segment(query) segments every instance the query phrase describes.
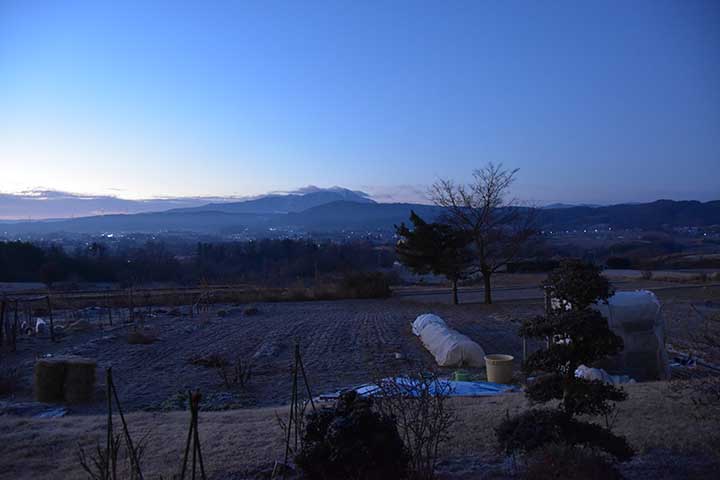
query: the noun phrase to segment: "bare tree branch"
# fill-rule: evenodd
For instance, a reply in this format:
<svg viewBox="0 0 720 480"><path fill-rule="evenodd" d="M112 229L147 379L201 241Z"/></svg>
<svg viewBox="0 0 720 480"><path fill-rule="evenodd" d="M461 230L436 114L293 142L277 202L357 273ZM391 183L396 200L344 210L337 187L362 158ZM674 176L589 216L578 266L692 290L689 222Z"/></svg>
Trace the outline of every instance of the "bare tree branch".
<svg viewBox="0 0 720 480"><path fill-rule="evenodd" d="M467 233L473 240L476 259L475 270L482 274L485 285L485 303L491 303L490 286L490 276L520 255L525 244L536 232L536 209L530 206L521 206L516 199L506 199L510 188L515 181L518 169L508 170L501 164L489 163L473 172L471 181L468 185L457 184L450 180L440 179L430 188L429 197L438 206L444 208L441 220Z"/></svg>

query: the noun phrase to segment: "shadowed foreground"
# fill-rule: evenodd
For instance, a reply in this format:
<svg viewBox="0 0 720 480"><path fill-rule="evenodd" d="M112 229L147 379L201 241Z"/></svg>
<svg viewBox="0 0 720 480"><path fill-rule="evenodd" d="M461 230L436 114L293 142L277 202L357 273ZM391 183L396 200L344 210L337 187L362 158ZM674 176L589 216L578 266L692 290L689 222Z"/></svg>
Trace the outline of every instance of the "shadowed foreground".
<svg viewBox="0 0 720 480"><path fill-rule="evenodd" d="M627 436L633 446L642 454L649 452L623 468L630 478L641 478L651 472L658 478L702 477L718 466L717 460L710 451L713 444L717 445L720 417L707 417L701 422L696 417L699 412L689 399L672 393L668 384L659 382L628 386L629 400L621 405L615 428L618 432ZM26 479L86 478L77 461L77 443L93 448L95 442L104 440L106 419L102 414L51 419L40 419L0 416L0 464L4 466L0 472L1 479ZM213 478L267 478L275 460L282 460L283 436L275 414L285 415L285 408L263 408L220 412L200 412L200 432L207 472ZM508 466L497 453L493 429L508 411L512 414L528 407L522 394L509 394L501 397L454 399L458 417L455 436L445 446L441 470L444 478L500 478L509 474ZM179 470L189 419L189 412L151 413L139 412L127 415L131 433L135 439L150 431L151 438L144 456L143 467L146 478L168 477ZM703 461L692 460L702 456Z"/></svg>

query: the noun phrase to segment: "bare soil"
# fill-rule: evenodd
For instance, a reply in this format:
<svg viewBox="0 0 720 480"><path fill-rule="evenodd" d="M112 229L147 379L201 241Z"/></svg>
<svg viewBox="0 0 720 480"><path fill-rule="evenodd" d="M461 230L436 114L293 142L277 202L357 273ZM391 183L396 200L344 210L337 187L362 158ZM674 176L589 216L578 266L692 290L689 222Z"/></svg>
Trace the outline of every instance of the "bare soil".
<svg viewBox="0 0 720 480"><path fill-rule="evenodd" d="M150 344L129 344L128 339L132 326L108 327L106 318L92 319L93 330L86 332L69 332L54 344L47 338L21 337L18 343L18 353L4 353L3 363L7 367L18 368L21 383L14 399L21 401L32 400L32 370L36 356L71 354L94 358L98 363L98 381L96 399L93 403L68 407L72 413L94 413L104 410L104 368L112 367L114 380L124 407L127 411L172 409L178 393L198 388L209 397L215 394L226 398L227 407L257 407L286 404L289 400L291 389L291 367L295 340L299 342L304 363L314 394L325 393L371 381L381 375L421 369L435 369L435 361L410 331L410 323L421 313L436 312L453 327L473 338L489 353L508 353L520 360L522 348L516 333L521 318L542 312L540 302L517 302L492 305L423 305L389 298L388 300L268 303L256 304L257 314L249 316L244 313L245 306L215 305L205 314L191 318L187 313L173 317L165 310L157 310L144 320L146 328L158 334L157 340ZM237 357L252 364L252 376L248 387L241 389L226 389L216 368L191 364L190 359L218 353L231 362Z"/></svg>
<svg viewBox="0 0 720 480"><path fill-rule="evenodd" d="M0 397L0 478L84 478L76 459L78 442L88 448L105 437L103 368L112 366L116 385L134 438L151 431L145 462L148 478L170 477L179 467L189 415L176 400L179 392L199 388L206 398L217 399L203 406L200 426L207 467L215 479L267 478L274 462L282 456L282 433L276 416L285 414L291 391L290 367L295 339L299 341L313 394L328 392L370 381L380 375L434 367L434 360L410 332L410 322L421 313L436 312L452 326L479 342L488 353L509 353L520 359L521 343L516 333L520 320L542 312L542 302L533 300L467 305L424 304L395 298L386 300L273 303L258 303L256 315L244 314L247 305L217 305L201 317L187 315L187 307L177 312L155 308L144 323L159 336L152 344L131 344L127 341L130 325L108 327L106 317L94 318L89 311L91 330L68 333L54 344L45 338L21 336L16 353L2 352L2 368L17 368L20 378L15 393ZM720 414L704 412L687 391L673 389L674 381L629 385L630 400L621 404L615 426L642 454L621 468L628 478L684 478L711 478L718 468L717 451ZM497 452L493 429L507 413L513 414L529 407L521 393L498 397L455 400L459 424L443 451L442 478L505 478L513 476L512 465ZM75 354L97 359L99 369L95 402L69 406L66 417L43 419L9 413L12 406L32 401L32 369L36 356ZM668 327L668 344L712 357L713 351L700 343L697 335L704 323L692 306L713 312L720 299L720 287L681 288L657 291L664 304L663 314ZM237 355L253 362L253 376L247 389L225 388L214 368L191 364L190 359L218 353L231 360ZM57 312L58 323L64 322L63 312ZM218 412L210 409L234 408Z"/></svg>

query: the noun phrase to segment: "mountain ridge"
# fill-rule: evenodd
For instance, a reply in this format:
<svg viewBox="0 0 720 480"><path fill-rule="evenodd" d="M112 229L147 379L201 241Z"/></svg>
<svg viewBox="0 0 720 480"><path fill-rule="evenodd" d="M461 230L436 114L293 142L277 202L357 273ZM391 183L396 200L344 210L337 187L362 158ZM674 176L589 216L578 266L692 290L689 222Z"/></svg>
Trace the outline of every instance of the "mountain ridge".
<svg viewBox="0 0 720 480"><path fill-rule="evenodd" d="M298 212L336 201L347 201L359 203L377 203L363 193L337 187L332 187L328 189L318 189L304 193L270 194L256 198L235 202L211 203L196 207L173 209L168 211L185 212L212 211L230 213L280 214Z"/></svg>
<svg viewBox="0 0 720 480"><path fill-rule="evenodd" d="M230 211L216 210L217 206L207 206L197 209L175 209L162 212L93 216L62 220L5 223L0 226L0 234L11 235L63 232L70 233L98 233L113 232L136 233L159 233L171 231L218 234L244 231L256 236L268 235L269 229L281 228L300 232L356 230L391 230L393 226L408 221L411 209L427 220L435 220L443 211L438 206L408 203L383 203L357 201L335 200L298 211L285 213L236 211L231 205ZM538 210L538 225L543 230L574 230L600 226L617 229L637 228L650 229L720 225L720 200L707 202L658 200L643 204L622 204L598 207L581 206Z"/></svg>

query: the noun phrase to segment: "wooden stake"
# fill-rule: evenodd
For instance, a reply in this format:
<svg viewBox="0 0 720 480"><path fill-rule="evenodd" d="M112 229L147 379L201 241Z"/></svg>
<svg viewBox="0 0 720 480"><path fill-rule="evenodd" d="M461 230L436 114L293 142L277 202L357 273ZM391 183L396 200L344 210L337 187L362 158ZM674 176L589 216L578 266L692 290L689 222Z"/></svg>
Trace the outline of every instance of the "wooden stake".
<svg viewBox="0 0 720 480"><path fill-rule="evenodd" d="M106 380L107 412L107 429L106 452L106 464L105 473L106 479L110 479L110 469L112 468L113 471L112 480L115 480L115 469L111 462L110 458L113 441L112 405L112 394L111 390L112 386L112 378L111 367L106 368Z"/></svg>
<svg viewBox="0 0 720 480"><path fill-rule="evenodd" d="M294 440L294 451L297 455L299 445L301 440L300 423L301 410L300 409L300 401L298 393L299 381L298 373L302 374L302 379L305 384L305 388L308 395L313 411L316 411L309 384L300 353L299 341L295 340L294 359L292 371L292 382L291 399L289 416L287 425L286 446L283 464L282 478L286 479L288 456L289 458L291 438ZM294 437L293 434L293 426L294 428Z"/></svg>
<svg viewBox="0 0 720 480"><path fill-rule="evenodd" d="M18 302L16 299L15 303L14 316L12 330L12 352L17 352L17 341L18 319ZM3 307L4 309L4 304Z"/></svg>
<svg viewBox="0 0 720 480"><path fill-rule="evenodd" d="M188 455L192 447L192 470L191 477L193 480L196 478L197 466L199 463L200 471L200 476L202 480L206 480L206 476L202 456L199 435L199 408L201 396L198 390L194 394L188 391L188 398L191 415L191 421L186 442L186 446L184 454L180 480L184 480L187 466Z"/></svg>
<svg viewBox="0 0 720 480"><path fill-rule="evenodd" d="M56 341L55 340L54 327L53 316L51 298L50 300L50 296L49 292L47 298L46 296L49 315L50 329L50 337L52 342Z"/></svg>
<svg viewBox="0 0 720 480"><path fill-rule="evenodd" d="M3 334L5 323L5 311L6 303L5 299L3 299L0 304L0 348L2 347L3 343L3 338L4 332Z"/></svg>
<svg viewBox="0 0 720 480"><path fill-rule="evenodd" d="M110 376L110 387L112 391L120 417L122 423L127 445L130 451L132 463L140 480L144 480L134 446L132 442L124 415L121 406L118 395Z"/></svg>

